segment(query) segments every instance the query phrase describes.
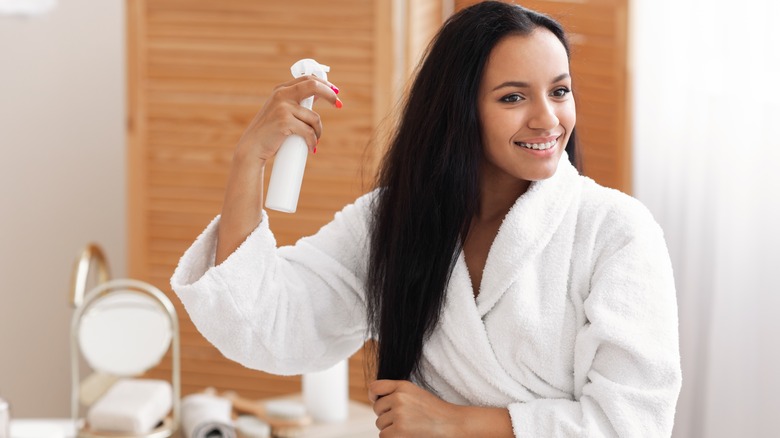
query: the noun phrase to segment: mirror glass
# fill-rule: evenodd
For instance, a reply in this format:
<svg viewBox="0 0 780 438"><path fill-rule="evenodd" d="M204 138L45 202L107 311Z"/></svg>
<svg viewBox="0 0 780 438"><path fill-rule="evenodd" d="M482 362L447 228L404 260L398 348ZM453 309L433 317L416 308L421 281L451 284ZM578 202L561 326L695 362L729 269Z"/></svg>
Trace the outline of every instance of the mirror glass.
<svg viewBox="0 0 780 438"><path fill-rule="evenodd" d="M82 316L78 334L78 340L82 353L89 364L94 370L119 376L135 376L158 364L168 349L172 338L172 330L169 317L153 298L133 292L127 291L114 293L97 299L85 312Z"/></svg>

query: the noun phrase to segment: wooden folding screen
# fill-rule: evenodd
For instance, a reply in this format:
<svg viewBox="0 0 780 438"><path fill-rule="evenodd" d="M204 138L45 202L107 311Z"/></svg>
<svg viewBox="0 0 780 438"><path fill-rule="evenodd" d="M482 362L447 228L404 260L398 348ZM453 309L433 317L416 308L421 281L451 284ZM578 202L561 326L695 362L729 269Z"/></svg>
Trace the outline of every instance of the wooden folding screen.
<svg viewBox="0 0 780 438"><path fill-rule="evenodd" d="M129 170L129 275L148 281L170 294L169 279L180 256L202 229L219 212L234 144L275 85L291 79L289 67L300 58L310 57L332 66L330 79L340 87L344 108L339 111L326 105L316 105L325 127L317 155L310 156L297 214L270 213L279 245L294 243L301 236L314 233L338 211L370 187L377 146L368 144L374 127L394 101L386 93L394 87L386 71L393 66L390 1L340 0L334 1L296 0L287 2L250 0L128 0L128 73L129 91L128 154ZM299 379L272 376L244 368L223 358L194 328L177 298L173 297L182 325L182 382L185 395L211 385L255 398L299 391ZM365 400L362 364L359 355L351 365L352 397ZM171 365L164 362L158 371L163 377Z"/></svg>

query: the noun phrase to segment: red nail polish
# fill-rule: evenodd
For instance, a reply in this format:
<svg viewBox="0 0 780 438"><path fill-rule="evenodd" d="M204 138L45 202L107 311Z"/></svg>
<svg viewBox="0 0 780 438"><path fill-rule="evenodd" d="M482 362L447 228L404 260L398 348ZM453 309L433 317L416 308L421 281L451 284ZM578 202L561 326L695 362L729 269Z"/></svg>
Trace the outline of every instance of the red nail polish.
<svg viewBox="0 0 780 438"><path fill-rule="evenodd" d="M330 87L334 92L335 94L339 94L339 88L334 85L331 85Z"/></svg>
<svg viewBox="0 0 780 438"><path fill-rule="evenodd" d="M317 150L316 145L313 150L313 153L316 154Z"/></svg>
<svg viewBox="0 0 780 438"><path fill-rule="evenodd" d="M341 100L337 98L335 105L338 109L342 108L343 104Z"/></svg>

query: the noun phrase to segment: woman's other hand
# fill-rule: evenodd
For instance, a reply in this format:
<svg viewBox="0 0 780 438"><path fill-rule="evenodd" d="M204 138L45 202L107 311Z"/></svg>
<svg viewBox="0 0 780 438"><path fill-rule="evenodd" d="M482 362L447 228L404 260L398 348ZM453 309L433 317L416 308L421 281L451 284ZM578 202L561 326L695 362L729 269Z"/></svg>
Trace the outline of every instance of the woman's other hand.
<svg viewBox="0 0 780 438"><path fill-rule="evenodd" d="M265 162L274 156L287 136L295 134L301 136L306 142L310 151L313 151L322 133L322 125L319 115L315 112L300 105L301 101L311 96L324 99L340 109L342 103L336 96L338 88L327 82L309 74L280 85L276 87L244 132L237 146L240 155L247 158L253 158Z"/></svg>
<svg viewBox="0 0 780 438"><path fill-rule="evenodd" d="M462 437L472 438L485 437L493 438L514 437L510 415L506 408L468 406L462 406L449 403L408 381L378 380L369 385L369 397L373 405L373 410L377 415L376 426L380 431L379 438Z"/></svg>
<svg viewBox="0 0 780 438"><path fill-rule="evenodd" d="M463 407L446 402L427 391L408 381L386 380L378 380L369 384L369 397L373 404L373 409L377 416L376 425L380 431L379 438L388 438L401 437L407 438L424 437L428 438L465 436L463 427L465 421Z"/></svg>

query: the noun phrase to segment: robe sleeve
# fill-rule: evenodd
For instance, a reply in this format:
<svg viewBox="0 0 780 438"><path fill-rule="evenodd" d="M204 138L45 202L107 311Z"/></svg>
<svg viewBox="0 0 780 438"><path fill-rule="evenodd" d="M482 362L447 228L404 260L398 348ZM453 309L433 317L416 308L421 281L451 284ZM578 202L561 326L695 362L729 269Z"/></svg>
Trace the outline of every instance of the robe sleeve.
<svg viewBox="0 0 780 438"><path fill-rule="evenodd" d="M261 223L229 257L218 266L214 266L219 216L212 221L182 257L171 279L171 286L179 297L195 326L224 356L247 367L281 375L291 375L325 369L354 353L363 345L366 335L366 315L364 297L364 280L367 249L367 227L371 194L362 197L335 215L334 220L319 230L315 235L301 239L293 246L277 248L264 210Z"/></svg>
<svg viewBox="0 0 780 438"><path fill-rule="evenodd" d="M582 383L572 399L541 399L508 406L516 437L671 437L676 403L681 384L676 295L670 260L661 229L646 209L637 203L636 208L609 216L603 231L597 235L589 293L583 303L586 322L576 335L574 358L574 379Z"/></svg>

